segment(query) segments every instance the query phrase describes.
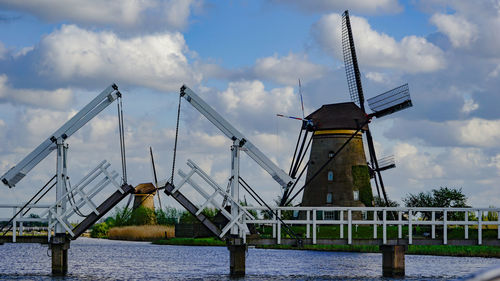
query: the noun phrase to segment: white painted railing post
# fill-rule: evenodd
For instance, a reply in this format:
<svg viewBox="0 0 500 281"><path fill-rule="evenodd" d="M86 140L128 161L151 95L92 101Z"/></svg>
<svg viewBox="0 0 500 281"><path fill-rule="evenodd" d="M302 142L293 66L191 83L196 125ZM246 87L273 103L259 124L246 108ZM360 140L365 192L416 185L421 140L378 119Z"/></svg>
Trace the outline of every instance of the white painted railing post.
<svg viewBox="0 0 500 281"><path fill-rule="evenodd" d="M413 218L412 211L410 208L408 211L408 235L409 243L411 246L412 242L412 222Z"/></svg>
<svg viewBox="0 0 500 281"><path fill-rule="evenodd" d="M13 233L12 231L13 239L14 244L16 241L16 232L17 222L15 218L12 223L13 225ZM17 207L13 208L13 216L14 218L17 211L17 208L15 208Z"/></svg>
<svg viewBox="0 0 500 281"><path fill-rule="evenodd" d="M278 245L281 244L281 219L280 221L281 217L281 209L278 209L277 214L278 212L278 220L276 221L277 225L277 243Z"/></svg>
<svg viewBox="0 0 500 281"><path fill-rule="evenodd" d="M313 244L316 244L316 238L317 232L316 225L317 211L315 208L313 211L313 223L312 228L313 234L312 232L313 236Z"/></svg>
<svg viewBox="0 0 500 281"><path fill-rule="evenodd" d="M340 222L341 220L340 227L340 239L343 239L344 237L344 227L343 229L344 223L344 212L342 209L340 212Z"/></svg>
<svg viewBox="0 0 500 281"><path fill-rule="evenodd" d="M350 208L348 211L348 243L349 245L352 244L352 211Z"/></svg>
<svg viewBox="0 0 500 281"><path fill-rule="evenodd" d="M434 239L435 239L436 229L435 215L435 211L432 211L432 216L431 220L432 220L431 230L432 228L431 233L432 231L431 235L431 238Z"/></svg>
<svg viewBox="0 0 500 281"><path fill-rule="evenodd" d="M464 228L465 230L465 239L468 239L469 237L469 228L468 224L466 224ZM469 218L468 217L469 212L467 211L465 211L465 222L468 223Z"/></svg>
<svg viewBox="0 0 500 281"><path fill-rule="evenodd" d="M497 230L498 228L497 233L497 239L500 239L500 212L497 212Z"/></svg>
<svg viewBox="0 0 500 281"><path fill-rule="evenodd" d="M478 244L481 245L482 243L482 210L478 210Z"/></svg>
<svg viewBox="0 0 500 281"><path fill-rule="evenodd" d="M386 234L387 230L386 211L384 208L383 213L383 243L384 245L387 244L387 232Z"/></svg>
<svg viewBox="0 0 500 281"><path fill-rule="evenodd" d="M377 224L378 216L377 211L374 211L373 224L373 238L376 239L377 237Z"/></svg>
<svg viewBox="0 0 500 281"><path fill-rule="evenodd" d="M275 212L273 212L272 221L273 219L272 228L272 237L275 238L276 238L276 225L277 221Z"/></svg>
<svg viewBox="0 0 500 281"><path fill-rule="evenodd" d="M306 238L310 238L310 210L307 210L306 213L306 218L307 222L306 227Z"/></svg>
<svg viewBox="0 0 500 281"><path fill-rule="evenodd" d="M401 239L402 237L402 212L400 211L398 211L398 238Z"/></svg>
<svg viewBox="0 0 500 281"><path fill-rule="evenodd" d="M446 245L447 243L447 210L444 210L443 213L443 244Z"/></svg>

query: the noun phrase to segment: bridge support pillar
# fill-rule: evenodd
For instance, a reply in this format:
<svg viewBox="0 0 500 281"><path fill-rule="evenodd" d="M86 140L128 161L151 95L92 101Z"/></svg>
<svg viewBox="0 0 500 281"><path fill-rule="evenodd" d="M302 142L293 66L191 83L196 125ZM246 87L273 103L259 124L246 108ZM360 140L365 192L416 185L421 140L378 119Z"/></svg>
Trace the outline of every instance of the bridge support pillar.
<svg viewBox="0 0 500 281"><path fill-rule="evenodd" d="M407 245L381 245L380 249L382 252L382 261L383 277L401 277L405 276L405 253L407 249Z"/></svg>
<svg viewBox="0 0 500 281"><path fill-rule="evenodd" d="M231 238L228 242L228 247L230 254L230 277L241 277L245 275L246 267L246 260L247 244L243 244L243 239L239 238Z"/></svg>
<svg viewBox="0 0 500 281"><path fill-rule="evenodd" d="M70 242L66 235L58 235L51 238L49 246L51 250L52 266L52 274L61 276L66 274L68 270L68 250L70 246Z"/></svg>

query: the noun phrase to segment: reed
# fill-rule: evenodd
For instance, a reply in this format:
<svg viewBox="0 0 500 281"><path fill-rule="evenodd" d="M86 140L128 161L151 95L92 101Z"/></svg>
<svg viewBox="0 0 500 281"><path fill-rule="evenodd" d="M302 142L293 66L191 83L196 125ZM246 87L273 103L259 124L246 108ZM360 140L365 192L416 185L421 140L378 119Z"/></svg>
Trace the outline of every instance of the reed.
<svg viewBox="0 0 500 281"><path fill-rule="evenodd" d="M152 241L160 239L171 238L175 236L175 230L174 226L154 225L142 225L140 226L132 226L116 227L110 228L107 235L109 239L119 240L138 241Z"/></svg>

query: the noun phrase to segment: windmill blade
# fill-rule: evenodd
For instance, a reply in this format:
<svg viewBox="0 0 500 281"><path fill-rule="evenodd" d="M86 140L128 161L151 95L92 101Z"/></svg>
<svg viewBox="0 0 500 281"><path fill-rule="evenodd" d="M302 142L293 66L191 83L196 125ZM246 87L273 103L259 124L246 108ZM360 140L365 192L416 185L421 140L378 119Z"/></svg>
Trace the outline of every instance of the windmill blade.
<svg viewBox="0 0 500 281"><path fill-rule="evenodd" d="M342 47L347 80L348 82L349 93L352 101L358 105L366 115L364 103L364 97L360 74L351 26L348 9L342 14ZM371 164L376 173L375 182L378 178L377 191L380 193L378 189L379 183L386 203L388 206L388 201L376 156L372 135L367 124L366 136L369 150Z"/></svg>
<svg viewBox="0 0 500 281"><path fill-rule="evenodd" d="M306 119L298 117L284 115L282 114L276 114L276 116L286 118L298 120L303 121L307 121Z"/></svg>
<svg viewBox="0 0 500 281"><path fill-rule="evenodd" d="M304 106L302 92L302 90L300 78L298 79L299 87L299 92L301 103L302 114L302 118L305 119Z"/></svg>
<svg viewBox="0 0 500 281"><path fill-rule="evenodd" d="M158 192L158 182L156 170L155 165L154 158L152 150L152 147L150 147L150 153L152 168L154 180L154 184L156 189L156 193L158 197L158 200L159 204L161 210L162 208L162 207L160 195L161 192Z"/></svg>
<svg viewBox="0 0 500 281"><path fill-rule="evenodd" d="M410 96L408 84L407 83L367 100L369 107L373 111L372 115L378 118L403 110L412 106L412 102Z"/></svg>
<svg viewBox="0 0 500 281"><path fill-rule="evenodd" d="M355 49L354 42L350 21L348 9L342 14L342 45L344 61L350 96L352 101L358 105L365 112L364 102L364 98L359 68Z"/></svg>
<svg viewBox="0 0 500 281"><path fill-rule="evenodd" d="M396 167L394 156L395 155L391 155L382 158L378 161L379 163L379 170L382 171L394 168Z"/></svg>

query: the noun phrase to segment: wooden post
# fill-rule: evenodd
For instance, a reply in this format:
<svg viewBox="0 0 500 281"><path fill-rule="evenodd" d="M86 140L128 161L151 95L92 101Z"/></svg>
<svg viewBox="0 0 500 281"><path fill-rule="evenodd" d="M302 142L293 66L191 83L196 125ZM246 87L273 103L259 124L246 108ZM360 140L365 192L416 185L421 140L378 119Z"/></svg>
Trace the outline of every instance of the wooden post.
<svg viewBox="0 0 500 281"><path fill-rule="evenodd" d="M52 274L60 276L66 274L68 270L68 257L67 253L70 246L69 240L65 234L58 234L52 237L50 243L52 263Z"/></svg>
<svg viewBox="0 0 500 281"><path fill-rule="evenodd" d="M380 248L382 252L383 258L382 256L383 277L405 277L405 253L408 246L402 245L381 245Z"/></svg>
<svg viewBox="0 0 500 281"><path fill-rule="evenodd" d="M242 242L244 241L240 238L231 238L228 243L228 247L230 254L230 277L241 277L245 276L246 266L246 257L247 245Z"/></svg>

